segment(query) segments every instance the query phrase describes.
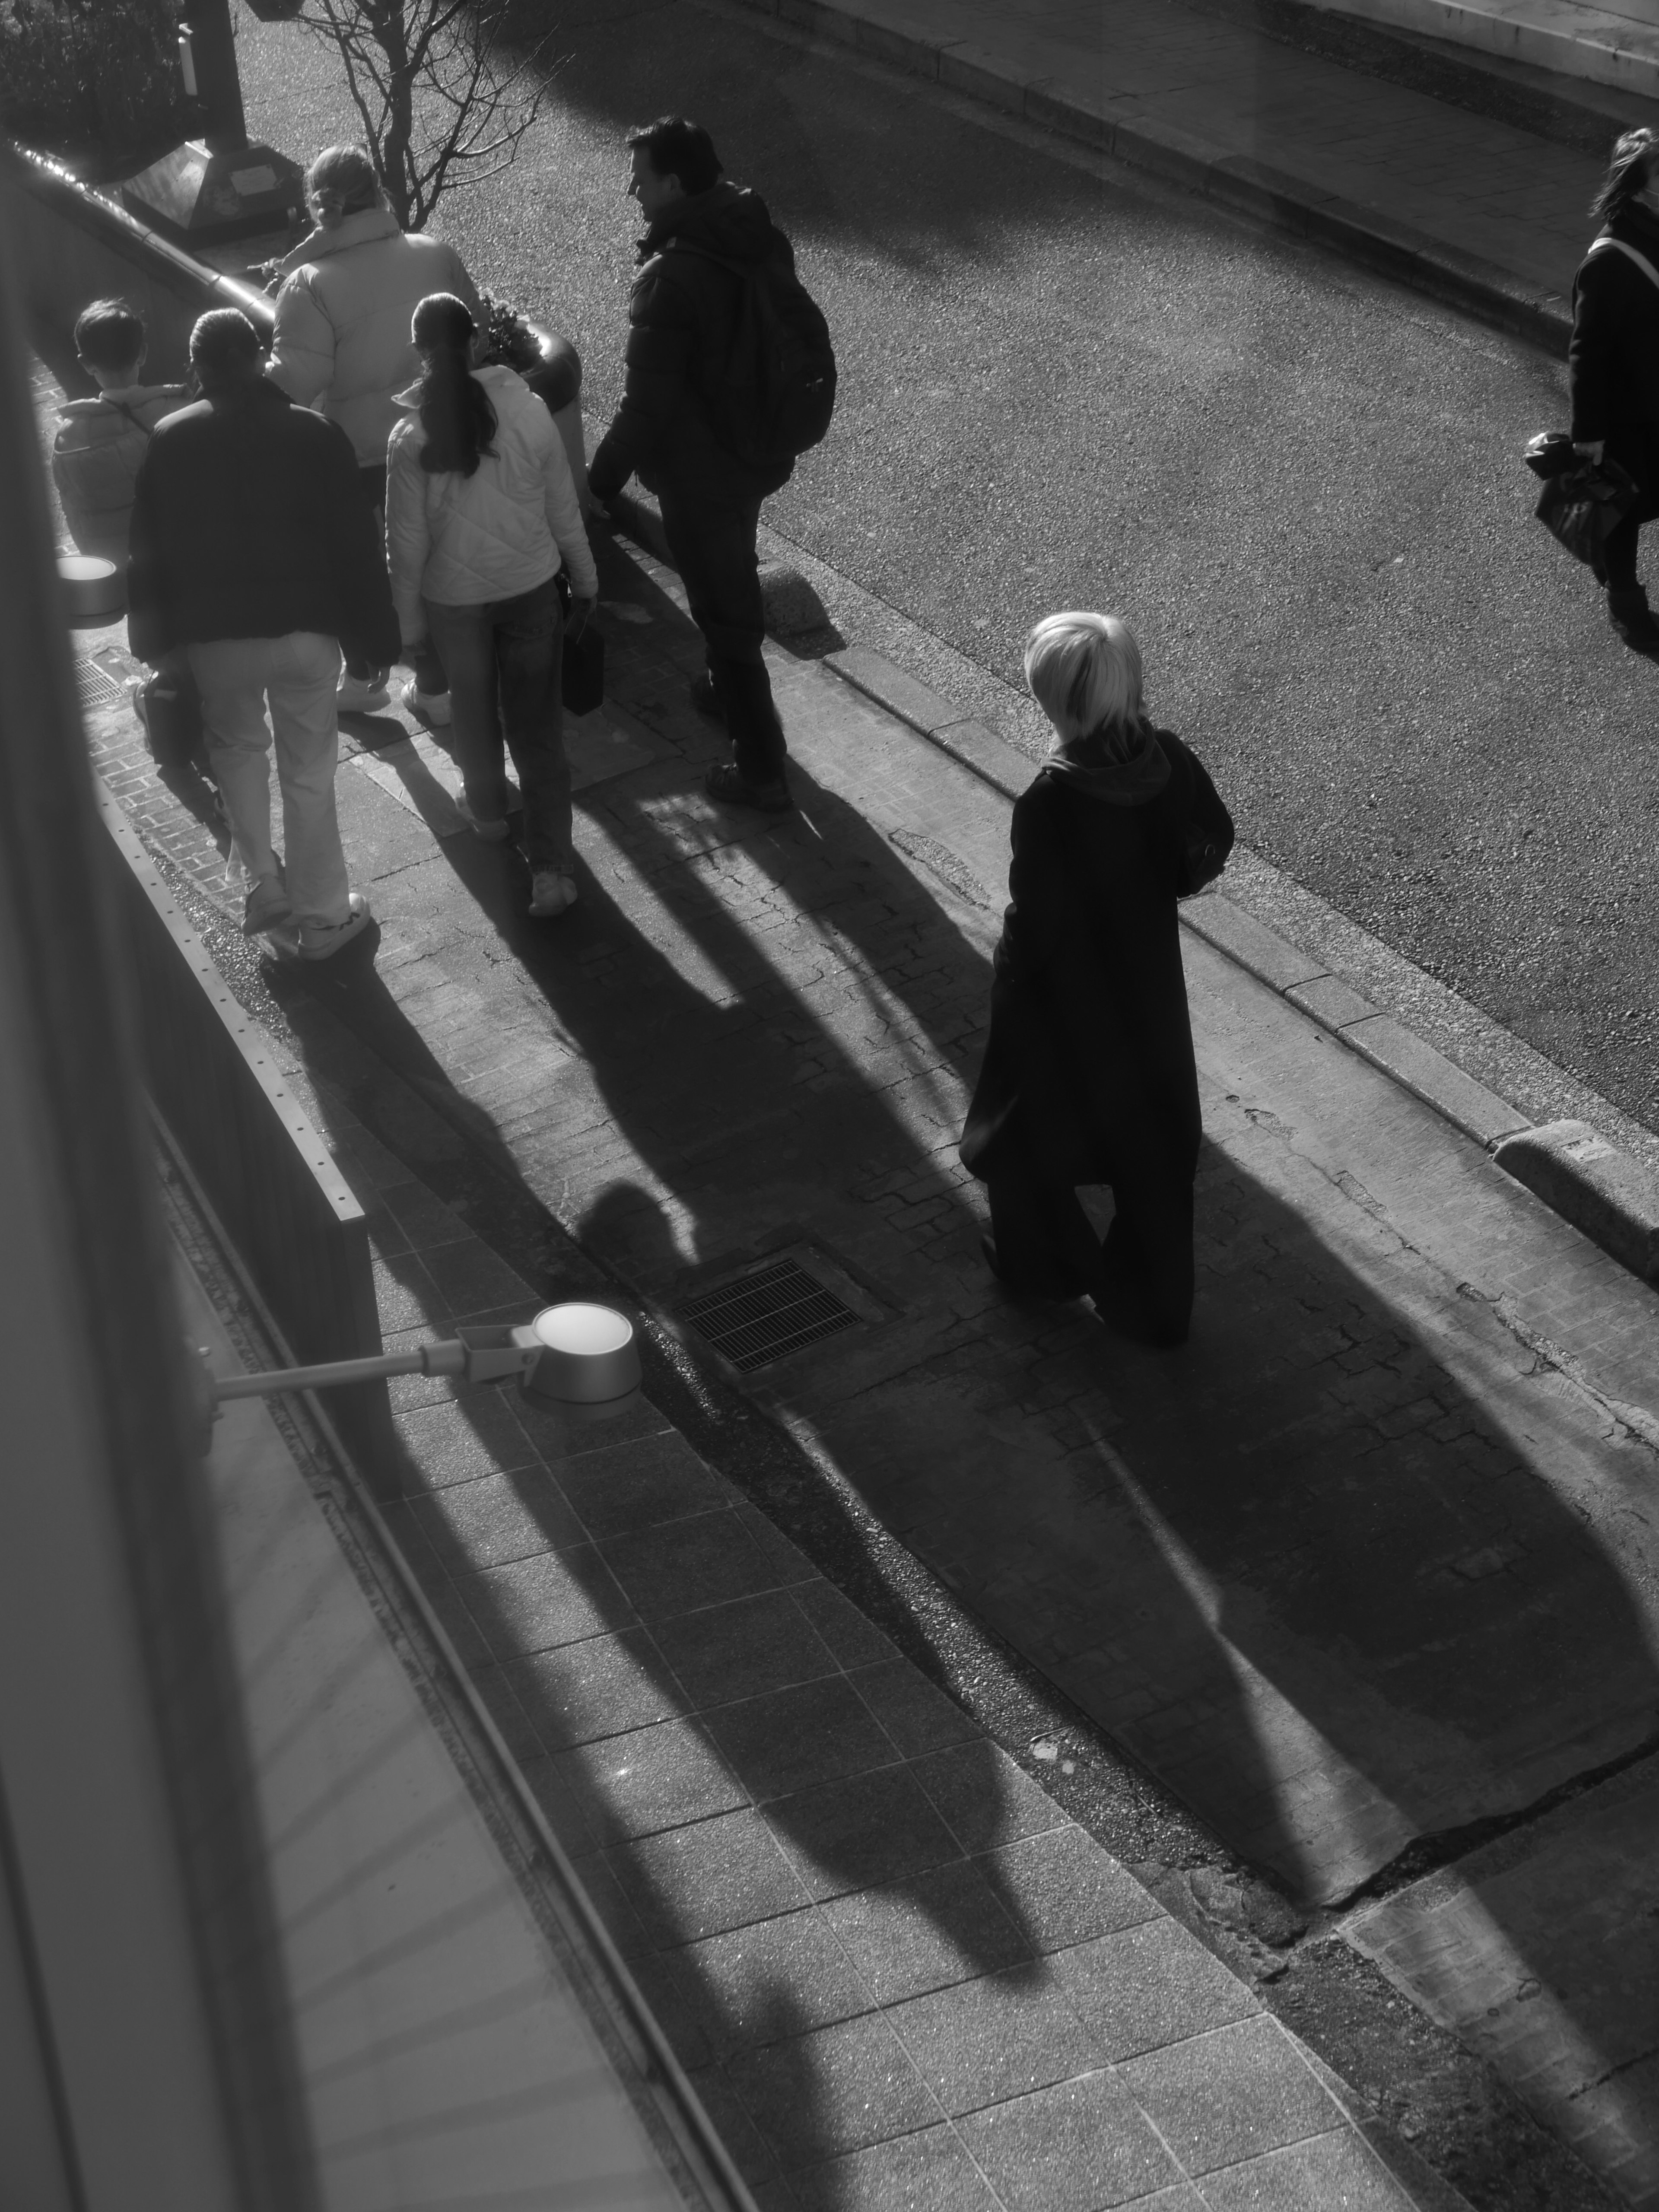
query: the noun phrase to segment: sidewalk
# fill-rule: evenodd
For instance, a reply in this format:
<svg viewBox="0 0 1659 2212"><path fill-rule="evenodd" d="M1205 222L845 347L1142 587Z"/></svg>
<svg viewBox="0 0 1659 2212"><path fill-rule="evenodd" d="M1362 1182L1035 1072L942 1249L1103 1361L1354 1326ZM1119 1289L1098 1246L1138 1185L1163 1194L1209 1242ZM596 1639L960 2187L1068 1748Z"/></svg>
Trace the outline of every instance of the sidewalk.
<svg viewBox="0 0 1659 2212"><path fill-rule="evenodd" d="M866 52L1321 242L1484 318L1565 351L1571 278L1593 230L1586 213L1606 160L1264 35L1252 25L1168 0L737 0L738 5ZM1605 142L1633 122L1659 122L1659 102L1636 95L1584 86L1575 89L1610 116Z"/></svg>
<svg viewBox="0 0 1659 2212"><path fill-rule="evenodd" d="M649 1404L608 1426L572 1431L506 1389L471 1391L413 1376L392 1385L409 1485L380 1514L485 1710L763 2212L886 2212L907 2203L975 2212L1348 2207L1354 2212L1456 2212L1461 2204L1219 1960L946 1698ZM263 1406L240 1405L222 1421L216 1455L236 1559L260 1543L268 1612L303 1586L309 1673L276 1670L289 1697L308 1691L394 1795L334 1777L319 1813L314 1777L275 1767L266 1819L276 1835L297 1825L311 1856L278 1856L277 1883L295 1918L296 2029L316 2091L326 2181L401 2205L441 2172L465 2196L482 2173L534 2195L570 2162L546 2130L580 2110L586 2201L658 2208L685 2151L650 2109L650 2064L611 2050L631 2112L591 2043L604 2011L589 1994L586 2017L478 1830L501 1806L469 1801L418 1714L412 1692L328 1539ZM393 1099L404 1144L440 1161L461 1149L438 1115L342 1031L301 1087L369 1218L389 1346L529 1313L547 1297L605 1295L609 1285L573 1254L537 1285L520 1278L356 1119L341 1085ZM301 1909L328 1850L356 1869L368 1852L398 1871L370 1927L317 1928ZM393 1599L388 1610L427 1706L453 1702ZM223 1370L249 1358L197 1296L191 1319ZM377 2069L386 2124L364 2142L347 2093ZM359 1509L346 1522L375 1583L374 1537Z"/></svg>
<svg viewBox="0 0 1659 2212"><path fill-rule="evenodd" d="M388 717L354 726L362 751L340 777L347 844L382 922L379 956L299 982L361 1050L363 1120L380 1062L688 1338L694 1299L792 1261L842 1309L836 1329L747 1382L834 1494L844 1484L1012 1645L1300 1902L1279 1940L1330 1941L1330 1910L1381 1878L1390 1920L1354 1940L1515 2079L1536 2110L1639 2204L1656 2187L1650 2025L1630 1990L1652 1922L1607 1873L1601 1935L1539 1981L1574 1857L1468 1893L1486 1948L1479 2019L1462 2019L1432 1925L1444 1899L1409 1879L1470 1824L1504 1824L1524 1859L1528 1809L1640 1757L1653 1730L1655 1565L1645 1498L1659 1431L1658 1298L1507 1179L1481 1151L1287 1000L1191 935L1187 949L1209 1141L1200 1188L1200 1302L1194 1346L1172 1358L1119 1346L1076 1309L1013 1305L985 1277L954 1144L981 1035L1006 862L1006 799L820 665L774 655L803 802L798 817L759 824L715 810L698 786L714 745L684 701L696 650L668 574L607 545L602 555L616 704L611 733L578 740L582 904L556 929L527 921L516 861L453 831L443 757ZM953 2160L991 2108L1047 2140L1071 2101L1011 2064L1091 2080L1160 2017L1162 1977L1109 2032L1066 1978L1157 1908L1115 1874L1041 1881L1117 1921L1079 1927L1009 1887L989 1923L1028 1963L957 1936L949 1976L984 1984L972 2007L921 2002L941 1968L931 1863L996 1859L1060 1818L975 1731L964 1789L955 1708L791 1689L802 1630L768 1620L802 1566L674 1447L617 1463L626 1530L566 1516L544 1468L521 1483L524 1428L448 1413L464 1489L410 1513L466 1595L452 1613L463 1652L520 1700L524 1757L576 1750L562 1720L586 1674L708 1573L702 1605L749 1606L757 1642L715 1664L706 1692L629 1664L592 1721L611 1750L577 1764L605 1810L589 1857L633 1868L612 1907L640 1956L701 1964L684 2033L724 2124L761 2130L757 2175L861 2155L840 2196L770 2200L893 2203L854 2183L928 2144ZM924 1983L859 1966L857 1915L836 1922L836 1972L788 1969L837 2008L912 2008L902 2065L882 2034L741 1994L781 1974L769 1944L723 1940L728 1870L744 1924L908 1881L898 1948L925 1944ZM486 1255L408 1253L386 1244L387 1329L530 1295ZM129 722L99 718L106 772L141 825L234 918L213 844L146 770ZM1185 2163L1349 2136L1258 2075L1265 2137L1161 2133ZM1206 2095L1181 2043L1141 2072L1181 2101ZM1251 2198L1209 2177L1197 2202L1340 2203L1321 2182ZM1227 2033L1255 2064L1288 2064L1265 2023ZM1223 2008L1247 2001L1194 1949L1181 1954ZM605 1591L574 1590L554 1555L574 1545ZM1654 1788L1640 1764L1616 1784L1650 1820ZM824 2088L803 2118L789 2068L809 2063ZM860 1643L830 1653L838 1670L885 1665ZM649 1991L673 2018L677 1977L649 1967ZM649 1534L657 1496L679 1517L672 1539ZM698 1502L728 1535L695 1549ZM750 1718L712 1710L743 1686Z"/></svg>

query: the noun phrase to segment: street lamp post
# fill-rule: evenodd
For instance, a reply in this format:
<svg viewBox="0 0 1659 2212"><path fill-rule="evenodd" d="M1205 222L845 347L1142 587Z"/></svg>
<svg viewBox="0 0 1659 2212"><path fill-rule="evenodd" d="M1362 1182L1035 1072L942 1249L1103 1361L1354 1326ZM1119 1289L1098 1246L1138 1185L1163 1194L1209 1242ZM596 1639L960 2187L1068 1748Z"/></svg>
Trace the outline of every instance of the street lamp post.
<svg viewBox="0 0 1659 2212"><path fill-rule="evenodd" d="M572 1301L543 1309L526 1325L463 1328L456 1337L395 1352L300 1367L219 1376L203 1370L209 1423L224 1402L238 1399L337 1386L416 1373L456 1377L475 1385L516 1377L527 1401L580 1424L612 1419L637 1403L642 1378L635 1329L627 1317L609 1306Z"/></svg>
<svg viewBox="0 0 1659 2212"><path fill-rule="evenodd" d="M304 210L303 176L298 164L264 143L249 143L228 0L190 0L188 18L180 25L179 53L186 88L205 116L203 138L179 146L122 185L122 197L132 214L157 224L189 244L281 232Z"/></svg>

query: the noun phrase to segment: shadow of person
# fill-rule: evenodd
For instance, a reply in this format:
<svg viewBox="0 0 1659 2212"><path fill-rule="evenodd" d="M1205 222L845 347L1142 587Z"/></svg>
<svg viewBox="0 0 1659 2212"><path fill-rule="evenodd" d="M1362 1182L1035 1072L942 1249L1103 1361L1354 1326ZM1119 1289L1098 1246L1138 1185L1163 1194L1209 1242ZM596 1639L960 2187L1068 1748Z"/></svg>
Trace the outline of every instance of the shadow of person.
<svg viewBox="0 0 1659 2212"><path fill-rule="evenodd" d="M1417 1844L1514 1814L1650 1740L1659 1693L1649 1630L1620 1566L1570 1501L1577 1491L1628 1480L1639 1443L1620 1438L1552 1376L1504 1379L1500 1328L1419 1261L1395 1277L1363 1275L1270 1188L1207 1146L1200 1209L1200 1299L1193 1343L1176 1354L1107 1340L1086 1322L1052 1332L1040 1389L975 1344L823 1415L823 1441L877 1510L998 1629L1237 1848L1304 1899L1328 1905L1351 1895ZM910 1438L951 1464L948 1492L906 1466ZM1484 1369L1493 1387L1476 1397L1465 1378Z"/></svg>

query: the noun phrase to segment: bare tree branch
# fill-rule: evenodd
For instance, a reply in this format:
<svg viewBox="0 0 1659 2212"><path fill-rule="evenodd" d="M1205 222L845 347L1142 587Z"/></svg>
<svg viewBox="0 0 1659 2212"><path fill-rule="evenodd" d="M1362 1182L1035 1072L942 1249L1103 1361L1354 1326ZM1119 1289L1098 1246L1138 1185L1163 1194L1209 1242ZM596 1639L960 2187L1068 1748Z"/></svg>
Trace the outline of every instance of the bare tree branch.
<svg viewBox="0 0 1659 2212"><path fill-rule="evenodd" d="M426 222L445 191L481 184L509 167L522 140L545 107L556 62L550 30L523 42L511 33L516 0L310 0L298 20L339 52L349 94L360 119L378 177L400 222L411 228Z"/></svg>

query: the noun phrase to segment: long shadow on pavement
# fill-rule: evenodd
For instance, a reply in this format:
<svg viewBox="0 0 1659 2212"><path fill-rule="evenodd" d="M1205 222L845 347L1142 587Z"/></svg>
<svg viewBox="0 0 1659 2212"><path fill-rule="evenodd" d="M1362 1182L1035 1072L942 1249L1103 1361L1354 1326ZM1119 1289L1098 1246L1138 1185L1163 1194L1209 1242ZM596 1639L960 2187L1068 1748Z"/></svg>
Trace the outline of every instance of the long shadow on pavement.
<svg viewBox="0 0 1659 2212"><path fill-rule="evenodd" d="M736 1513L686 1446L655 1419L580 1433L495 1390L418 1403L416 1382L403 1401L408 1439L425 1473L390 1516L442 1620L731 2146L757 2182L835 2158L945 2120L880 2008L996 1973L1000 2002L1044 2008L1057 1893L1079 1887L1056 1808L753 1512ZM348 1028L360 1054L350 1081L339 1039L313 1038L323 1114L341 1089L372 1123L400 1115L402 1141L441 1182L462 1168L454 1128L500 1172L509 1156L486 1115L462 1097L367 961L303 981ZM387 1322L427 1331L523 1310L511 1273L412 1190L385 1191L396 1226L380 1243ZM1126 1882L1083 1928L1091 1935L1145 1917L1151 1905ZM594 1294L568 1267L532 1285L532 1295ZM447 1127L386 1094L381 1057ZM289 1000L302 1048L308 1036L303 1005ZM337 1135L346 1157L362 1137L346 1126Z"/></svg>
<svg viewBox="0 0 1659 2212"><path fill-rule="evenodd" d="M504 920L508 939L603 1097L603 1142L572 1162L556 1094L508 1139L532 1189L563 1183L591 1247L648 1294L672 1297L690 1278L800 1233L830 1246L890 1298L902 1353L822 1357L776 1383L888 1526L1241 1850L1305 1898L1346 1896L1415 1840L1518 1809L1642 1741L1659 1699L1644 1627L1614 1568L1546 1480L1558 1438L1505 1440L1426 1341L1270 1189L1212 1151L1206 1166L1200 1334L1187 1354L1161 1361L1115 1345L1073 1312L962 1304L977 1278L976 1208L932 1149L948 1141L959 1090L940 1068L976 1025L985 992L984 955L856 814L802 777L803 821L732 831L668 769L587 795L605 848L581 907L556 936ZM456 854L494 912L497 855ZM890 1215L866 1194L901 1171L911 1186ZM895 1016L927 1049L893 1058ZM404 1023L389 1000L368 1026Z"/></svg>

